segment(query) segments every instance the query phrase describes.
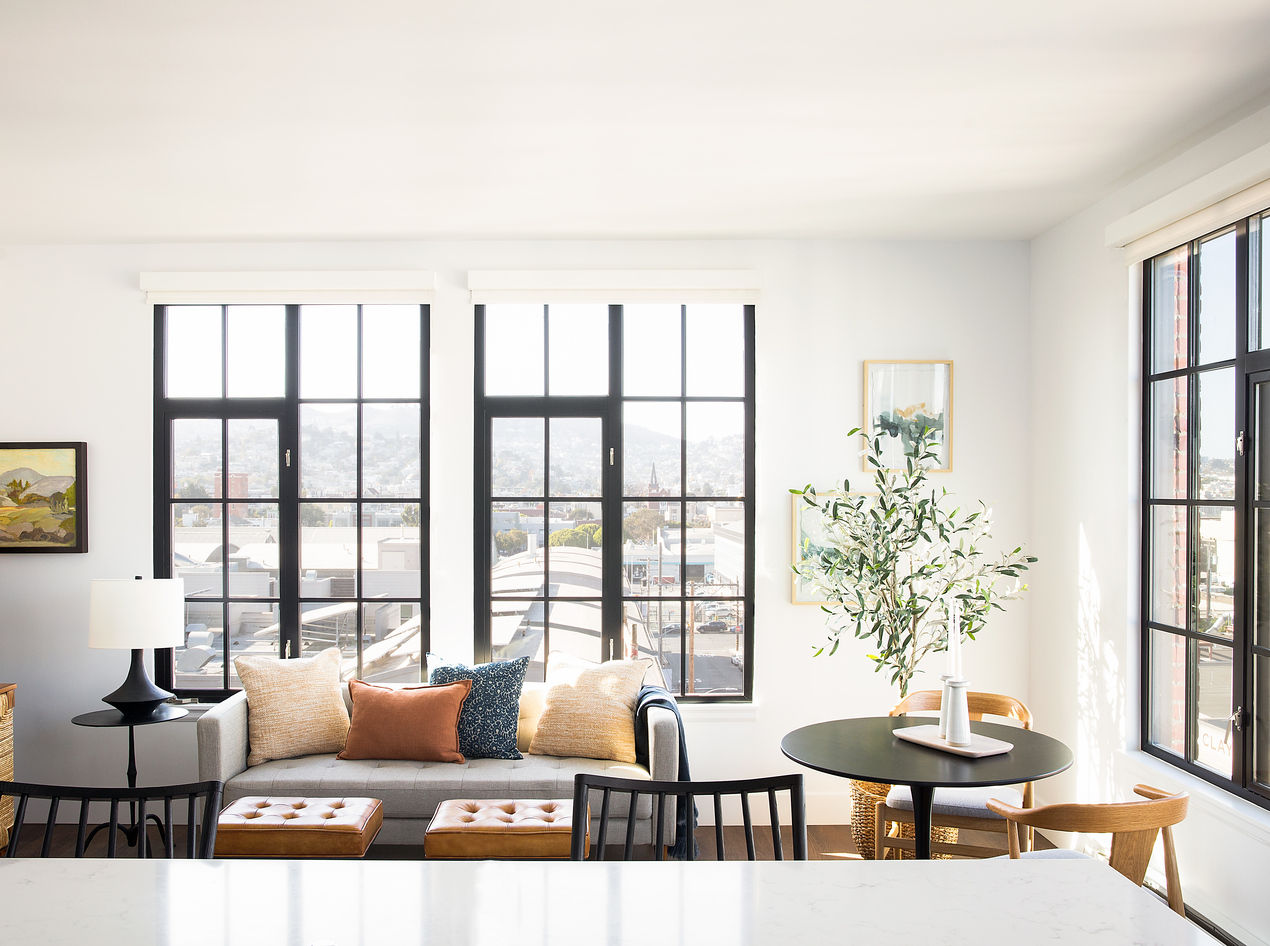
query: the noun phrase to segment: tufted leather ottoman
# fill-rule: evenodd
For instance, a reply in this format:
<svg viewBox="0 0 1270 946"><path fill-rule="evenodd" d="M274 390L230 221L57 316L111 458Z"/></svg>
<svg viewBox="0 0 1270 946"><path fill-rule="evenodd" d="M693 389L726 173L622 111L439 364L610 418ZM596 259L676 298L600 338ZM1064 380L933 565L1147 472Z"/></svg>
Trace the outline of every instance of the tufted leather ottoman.
<svg viewBox="0 0 1270 946"><path fill-rule="evenodd" d="M449 859L569 859L572 822L572 799L558 800L447 800L440 803L425 833L425 857Z"/></svg>
<svg viewBox="0 0 1270 946"><path fill-rule="evenodd" d="M317 798L248 796L235 801L223 810L218 819L215 856L300 858L307 857L362 857L382 826L382 810L380 800L371 798Z"/></svg>

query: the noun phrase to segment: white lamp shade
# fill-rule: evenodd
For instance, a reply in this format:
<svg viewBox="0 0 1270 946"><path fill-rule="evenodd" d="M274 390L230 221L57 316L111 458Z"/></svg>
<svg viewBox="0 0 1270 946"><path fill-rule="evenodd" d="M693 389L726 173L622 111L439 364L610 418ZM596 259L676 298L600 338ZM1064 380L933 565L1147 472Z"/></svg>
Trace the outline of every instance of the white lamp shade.
<svg viewBox="0 0 1270 946"><path fill-rule="evenodd" d="M91 580L90 596L89 647L112 649L163 648L184 644L184 597L181 579L117 580Z"/></svg>

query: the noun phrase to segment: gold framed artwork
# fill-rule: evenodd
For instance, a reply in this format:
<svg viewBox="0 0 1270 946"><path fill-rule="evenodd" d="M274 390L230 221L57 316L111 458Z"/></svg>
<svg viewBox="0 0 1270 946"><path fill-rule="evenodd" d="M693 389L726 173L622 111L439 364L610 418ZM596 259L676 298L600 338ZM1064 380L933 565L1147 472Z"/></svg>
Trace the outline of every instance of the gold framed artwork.
<svg viewBox="0 0 1270 946"><path fill-rule="evenodd" d="M870 439L881 435L883 463L889 469L903 469L908 456L913 455L925 428L936 432L935 450L941 462L932 472L947 472L952 470L953 364L951 360L905 361L868 360L864 362L864 431ZM863 468L868 471L867 461L862 461Z"/></svg>

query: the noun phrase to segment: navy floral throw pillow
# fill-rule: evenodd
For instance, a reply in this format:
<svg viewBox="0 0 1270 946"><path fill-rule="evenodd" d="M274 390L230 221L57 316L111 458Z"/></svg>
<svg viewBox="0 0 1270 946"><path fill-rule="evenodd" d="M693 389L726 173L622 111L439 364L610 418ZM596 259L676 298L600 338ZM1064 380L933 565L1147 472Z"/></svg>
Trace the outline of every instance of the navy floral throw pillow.
<svg viewBox="0 0 1270 946"><path fill-rule="evenodd" d="M466 758L523 759L517 748L519 704L529 660L528 656L506 661L494 662L471 667L458 663L451 663L429 654L429 684L446 684L464 680L472 681L471 691L463 707L458 723L459 750Z"/></svg>

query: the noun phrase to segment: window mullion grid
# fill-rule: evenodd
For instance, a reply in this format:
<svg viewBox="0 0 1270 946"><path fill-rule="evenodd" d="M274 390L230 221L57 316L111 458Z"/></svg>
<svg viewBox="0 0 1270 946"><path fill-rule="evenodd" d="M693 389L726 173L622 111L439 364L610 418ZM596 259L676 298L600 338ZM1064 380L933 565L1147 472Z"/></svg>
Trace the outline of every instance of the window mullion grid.
<svg viewBox="0 0 1270 946"><path fill-rule="evenodd" d="M355 666L357 679L361 679L363 675L363 641L364 635L363 620L364 614L363 599L365 594L364 581L364 536L365 522L363 501L364 497L364 468L363 463L364 441L364 410L363 345L364 327L363 306L358 304L356 310L357 341L356 348L356 378L355 463L356 469L354 510L356 515L355 560L353 569L354 591Z"/></svg>

